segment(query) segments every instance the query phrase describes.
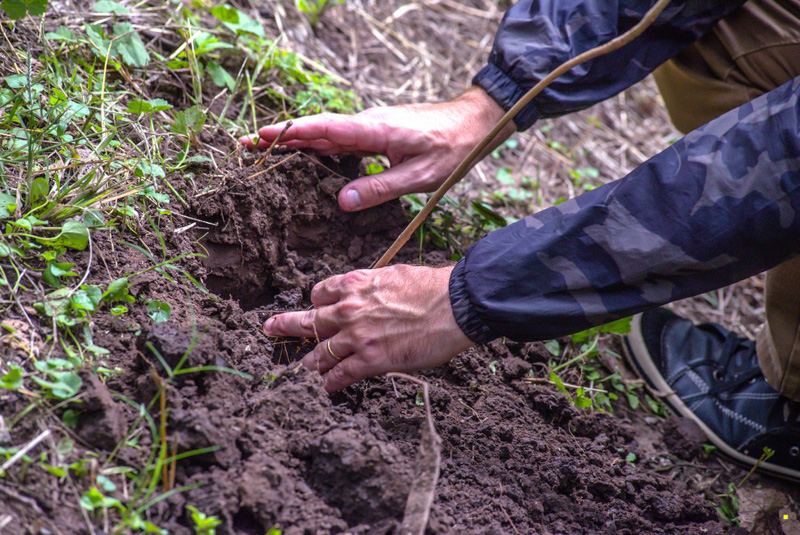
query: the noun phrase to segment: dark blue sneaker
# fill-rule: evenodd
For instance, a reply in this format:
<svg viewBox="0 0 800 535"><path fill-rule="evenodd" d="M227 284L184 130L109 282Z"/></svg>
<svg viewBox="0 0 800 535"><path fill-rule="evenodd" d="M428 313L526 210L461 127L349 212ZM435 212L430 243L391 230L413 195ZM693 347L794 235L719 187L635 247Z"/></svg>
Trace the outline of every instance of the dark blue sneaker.
<svg viewBox="0 0 800 535"><path fill-rule="evenodd" d="M762 455L765 447L775 452L768 461L760 463L759 468L774 475L800 480L800 404L781 395L767 383L758 365L754 342L741 338L717 325L707 324L697 326L665 309L654 309L634 317L631 332L625 340L626 355L643 379L656 391L663 393L663 399L676 414L694 420L718 449L734 460L752 467Z"/></svg>

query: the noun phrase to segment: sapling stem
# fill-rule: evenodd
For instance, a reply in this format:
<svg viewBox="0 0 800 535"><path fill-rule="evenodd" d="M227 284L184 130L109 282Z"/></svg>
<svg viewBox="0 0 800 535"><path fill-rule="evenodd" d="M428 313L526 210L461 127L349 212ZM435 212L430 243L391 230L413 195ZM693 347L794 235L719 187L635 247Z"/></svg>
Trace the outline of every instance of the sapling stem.
<svg viewBox="0 0 800 535"><path fill-rule="evenodd" d="M645 31L657 18L671 0L659 0L645 15L640 22L623 34L602 45L589 50L563 63L549 74L526 93L500 120L494 127L467 156L436 191L432 195L426 204L403 231L380 259L373 264L372 268L385 267L408 241L413 234L430 214L438 203L451 188L466 175L467 171L484 150L519 112L558 77L575 67L589 60L616 50L631 42Z"/></svg>

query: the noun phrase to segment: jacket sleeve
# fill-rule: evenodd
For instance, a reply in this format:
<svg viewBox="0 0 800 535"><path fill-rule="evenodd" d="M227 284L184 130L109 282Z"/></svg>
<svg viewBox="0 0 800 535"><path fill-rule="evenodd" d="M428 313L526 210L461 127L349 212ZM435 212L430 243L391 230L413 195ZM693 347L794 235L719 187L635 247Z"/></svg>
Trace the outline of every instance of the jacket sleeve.
<svg viewBox="0 0 800 535"><path fill-rule="evenodd" d="M497 33L488 63L475 77L472 83L481 87L506 110L510 109L530 88L565 61L618 36L634 26L652 6L653 0L521 0L507 11ZM674 0L643 35L621 49L578 66L557 79L514 118L519 130L525 130L540 118L554 117L585 108L610 97L639 81L665 61L702 36L719 20L742 4L744 0Z"/></svg>
<svg viewBox="0 0 800 535"><path fill-rule="evenodd" d="M467 336L479 344L504 335L519 342L556 338L670 302L715 289L764 271L800 253L800 77L726 114L691 133L620 180L608 184L493 232L472 246L450 275L450 299L458 324Z"/></svg>

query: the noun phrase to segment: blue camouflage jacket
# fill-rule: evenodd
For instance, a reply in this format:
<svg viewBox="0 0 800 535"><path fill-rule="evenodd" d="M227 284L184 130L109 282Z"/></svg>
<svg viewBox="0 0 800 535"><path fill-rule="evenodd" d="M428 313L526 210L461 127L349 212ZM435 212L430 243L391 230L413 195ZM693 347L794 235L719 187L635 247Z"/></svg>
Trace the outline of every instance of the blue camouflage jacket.
<svg viewBox="0 0 800 535"><path fill-rule="evenodd" d="M625 177L493 232L472 246L454 268L450 281L450 299L458 324L469 338L480 344L501 336L522 341L549 339L572 333L682 298L719 288L775 266L800 252L800 77L699 128ZM473 80L508 110L530 87L563 61L618 35L636 23L653 3L639 0L521 0L506 12L488 63ZM708 31L717 21L742 3L729 0L675 0L640 38L616 52L583 64L558 79L514 119L523 130L542 117L553 117L590 106L630 86Z"/></svg>

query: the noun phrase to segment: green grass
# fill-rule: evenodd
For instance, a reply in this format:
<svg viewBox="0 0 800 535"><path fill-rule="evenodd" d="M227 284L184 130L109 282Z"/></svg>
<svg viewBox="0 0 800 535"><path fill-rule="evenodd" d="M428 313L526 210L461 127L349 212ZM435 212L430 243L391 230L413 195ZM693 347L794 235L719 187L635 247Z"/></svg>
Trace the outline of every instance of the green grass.
<svg viewBox="0 0 800 535"><path fill-rule="evenodd" d="M0 362L0 389L15 391L25 403L23 410L3 417L11 432L26 418L54 415L67 436L80 417L81 372L88 369L103 379L118 372L105 361L109 350L94 344L95 315L108 313L124 320L138 300L129 290L139 277L153 271L178 290L201 285L180 265L189 254L170 256L160 229L172 217L170 202L189 207L183 180L168 180L198 164L220 164L235 153L235 138L274 120L325 111L353 112L361 106L353 93L283 46L281 35L269 35L253 17L227 4L145 2L130 4L101 0L82 16L50 14L43 0L2 0L0 7L15 23L4 23L0 61L0 313L1 335L16 342L17 358ZM165 476L181 459L211 450L175 453L165 439L164 420L169 409L163 388L179 374L235 371L216 367L185 367L187 354L175 367L166 366L159 392L146 406L124 399L140 415L114 453L102 460L90 452L81 453L69 439L61 439L56 454L22 455L9 470L44 470L60 485L79 489L76 505L85 510L92 523L106 532L163 532L148 520L148 509L183 488L175 488ZM118 248L130 248L144 255L147 266L115 278L100 266L96 244L101 234ZM142 450L145 461L138 467L115 465L116 452L124 446ZM172 304L149 299L143 303L153 323L168 320ZM214 534L215 519L195 509L191 513L197 533ZM190 91L169 95L170 73L175 73ZM223 133L232 141L227 147L210 147L202 140ZM0 460L13 458L16 449L0 449ZM99 466L96 479L89 478L90 466ZM162 250L147 248L155 237ZM118 486L124 480L127 490L124 498Z"/></svg>

